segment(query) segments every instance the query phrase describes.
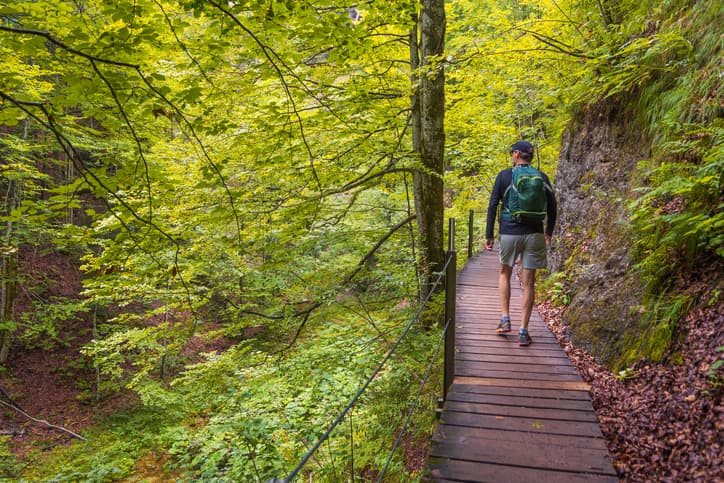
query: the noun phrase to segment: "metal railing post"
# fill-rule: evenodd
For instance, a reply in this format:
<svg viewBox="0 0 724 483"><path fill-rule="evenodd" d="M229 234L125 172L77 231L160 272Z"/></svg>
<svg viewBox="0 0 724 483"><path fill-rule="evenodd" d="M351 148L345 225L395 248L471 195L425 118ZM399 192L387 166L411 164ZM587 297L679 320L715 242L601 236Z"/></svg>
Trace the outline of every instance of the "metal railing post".
<svg viewBox="0 0 724 483"><path fill-rule="evenodd" d="M456 262L455 239L455 218L449 219L449 244L446 258L449 258L445 278L446 293L445 298L445 324L447 328L445 335L444 346L444 362L443 399L446 400L448 391L453 381L455 369L455 309L456 287Z"/></svg>
<svg viewBox="0 0 724 483"><path fill-rule="evenodd" d="M474 221L474 210L471 209L469 212L468 231L468 259L473 258L473 243Z"/></svg>

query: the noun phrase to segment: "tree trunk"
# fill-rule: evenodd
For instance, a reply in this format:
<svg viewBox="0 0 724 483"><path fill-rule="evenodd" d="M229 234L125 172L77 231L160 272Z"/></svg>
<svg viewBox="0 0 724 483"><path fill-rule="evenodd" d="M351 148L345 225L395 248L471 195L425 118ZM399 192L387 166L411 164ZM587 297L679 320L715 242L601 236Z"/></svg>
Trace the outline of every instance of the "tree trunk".
<svg viewBox="0 0 724 483"><path fill-rule="evenodd" d="M419 51L422 63L418 60L416 42L411 42L411 60L413 69L413 82L417 81L418 88L412 98L413 108L412 122L413 138L413 149L420 154L421 167L414 172L413 183L418 229L421 240L420 259L419 264L423 280L421 291L421 299L428 295L437 273L442 270L444 262L444 242L443 238L444 216L443 191L444 159L444 73L442 61L446 20L443 0L422 0L422 8L419 19L420 33ZM418 32L412 31L416 40Z"/></svg>
<svg viewBox="0 0 724 483"><path fill-rule="evenodd" d="M10 352L13 334L15 330L14 311L18 270L18 250L15 232L16 228L13 222L9 220L5 222L5 232L1 242L3 246L0 255L0 365L6 365ZM6 192L4 197L5 203L1 210L3 215L8 216L19 206L23 186L18 182L8 178L4 186ZM27 137L27 123L25 121L23 135Z"/></svg>
<svg viewBox="0 0 724 483"><path fill-rule="evenodd" d="M6 232L6 252L0 256L0 364L5 364L9 356L14 328L13 320L14 316L13 312L16 290L17 268L17 256L15 251L9 249L10 245L9 243L12 233L12 223L7 221Z"/></svg>

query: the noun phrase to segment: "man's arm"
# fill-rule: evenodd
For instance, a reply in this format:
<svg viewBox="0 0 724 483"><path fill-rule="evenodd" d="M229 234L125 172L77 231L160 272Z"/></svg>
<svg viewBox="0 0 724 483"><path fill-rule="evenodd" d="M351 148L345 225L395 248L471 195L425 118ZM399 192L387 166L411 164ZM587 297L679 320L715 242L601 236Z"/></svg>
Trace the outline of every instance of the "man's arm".
<svg viewBox="0 0 724 483"><path fill-rule="evenodd" d="M486 233L486 249L492 250L494 241L494 228L498 209L498 205L501 201L501 185L502 171L496 178L492 190L487 212Z"/></svg>
<svg viewBox="0 0 724 483"><path fill-rule="evenodd" d="M557 219L557 201L555 197L553 188L547 176L545 176L546 182L547 213L545 234L548 243L550 239L552 237Z"/></svg>

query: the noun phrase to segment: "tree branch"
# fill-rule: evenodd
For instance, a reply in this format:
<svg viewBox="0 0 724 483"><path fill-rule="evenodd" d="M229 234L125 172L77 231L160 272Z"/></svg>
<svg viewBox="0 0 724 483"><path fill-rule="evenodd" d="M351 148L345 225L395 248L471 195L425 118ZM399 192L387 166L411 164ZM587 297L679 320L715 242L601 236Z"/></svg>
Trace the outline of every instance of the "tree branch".
<svg viewBox="0 0 724 483"><path fill-rule="evenodd" d="M207 75L203 68L197 60L190 52L186 45L179 37L177 33L175 28L172 23L162 4L158 0L154 0L154 2L160 10L165 19L167 24L178 44L194 65L196 65L199 71L204 78L210 85L214 85L211 79Z"/></svg>
<svg viewBox="0 0 724 483"><path fill-rule="evenodd" d="M220 179L229 199L237 226L239 241L241 241L241 226L237 210L232 196L223 176L218 167L210 158L203 144L196 134L190 123L179 109L172 103L157 89L150 83L142 71L140 65L121 62L99 57L85 53L68 45L47 32L29 29L16 28L0 25L0 30L18 34L39 36L45 38L50 42L67 51L90 61L94 70L106 85L128 128L139 149L139 154L144 164L146 176L146 181L149 191L149 220L152 216L152 198L150 194L150 181L148 173L148 167L138 137L117 96L114 88L102 72L98 69L97 63L106 64L133 69L147 86L179 115L191 132L194 138L201 148L207 161ZM46 103L33 103L26 101L18 101L14 103L32 106L40 106ZM189 55L188 51L182 42L181 48ZM12 98L6 95L1 96L15 102ZM171 25L172 32L176 35ZM206 76L202 69L202 75ZM165 15L165 10L161 12ZM192 58L197 65L199 64Z"/></svg>
<svg viewBox="0 0 724 483"><path fill-rule="evenodd" d="M129 118L123 105L118 97L115 89L105 75L99 69L96 61L91 60L91 64L95 72L107 87L115 104L123 119L136 145L140 159L144 168L144 175L146 184L146 188L148 196L148 210L149 208L148 219L149 223L153 221L153 200L151 183L148 165L144 152L143 146ZM150 229L150 225L147 227Z"/></svg>
<svg viewBox="0 0 724 483"><path fill-rule="evenodd" d="M5 25L0 25L0 31L4 31L17 34L37 36L42 37L59 47L67 51L91 61L123 67L134 69L140 69L139 65L132 64L99 57L86 53L71 47L53 36L48 32L22 28L9 27Z"/></svg>
<svg viewBox="0 0 724 483"><path fill-rule="evenodd" d="M391 228L363 257L359 262L355 270L346 277L343 282L345 284L349 283L359 272L363 268L365 264L384 243L399 229L414 220L416 215L409 216ZM272 353L275 354L283 352L289 349L295 344L312 313L324 304L318 301L304 310L296 313L295 317L303 317L302 321L298 327L291 341L284 347Z"/></svg>
<svg viewBox="0 0 724 483"><path fill-rule="evenodd" d="M248 35L252 38L255 43L261 48L263 54L277 73L287 97L292 106L292 110L296 118L302 140L308 153L312 173L320 193L322 192L322 185L315 166L313 153L307 140L302 119L297 110L296 103L284 76L276 61L272 57L271 53L287 71L291 73L293 77L300 81L301 85L306 88L303 83L270 47L263 43L254 32L247 27L229 10L213 0L209 0L209 3L227 16ZM317 96L312 96L318 101Z"/></svg>
<svg viewBox="0 0 724 483"><path fill-rule="evenodd" d="M1 98L19 106L21 105L25 106L36 107L47 105L48 101L42 101L38 102L34 101L25 101L17 99L1 91L0 92L0 98Z"/></svg>
<svg viewBox="0 0 724 483"><path fill-rule="evenodd" d="M589 59L594 58L585 54L580 50L561 42L551 37L546 36L537 32L525 29L517 29L520 31L529 34L542 43L561 53L575 57Z"/></svg>
<svg viewBox="0 0 724 483"><path fill-rule="evenodd" d="M364 256L359 262L355 270L345 279L345 283L349 283L363 267L364 265L385 242L399 229L417 218L415 214L414 215L409 216L398 223L389 230Z"/></svg>
<svg viewBox="0 0 724 483"><path fill-rule="evenodd" d="M30 420L37 423L43 424L51 428L67 433L72 436L76 438L85 441L87 439L83 437L72 431L60 426L54 425L45 420L42 420L34 418L16 406L7 402L0 400L0 404L2 404L18 412Z"/></svg>
<svg viewBox="0 0 724 483"><path fill-rule="evenodd" d="M77 169L79 174L87 185L100 187L128 211L130 215L144 225L152 227L174 246L174 257L173 262L185 291L190 310L196 320L196 314L191 301L191 290L186 280L182 275L182 271L178 260L181 247L179 241L153 221L144 218L140 215L122 198L107 186L90 170L80 161L80 156L77 150L70 140L64 136L56 125L53 117L44 104L39 106L46 119L41 119L38 115L31 111L24 104L16 104L16 106L41 125L50 131L55 137L63 151ZM143 249L126 222L105 197L101 199L108 210L121 225L136 246L150 257L157 266L163 269L168 268L157 257ZM196 322L194 322L191 332L195 330ZM8 100L13 101L9 96L3 96Z"/></svg>

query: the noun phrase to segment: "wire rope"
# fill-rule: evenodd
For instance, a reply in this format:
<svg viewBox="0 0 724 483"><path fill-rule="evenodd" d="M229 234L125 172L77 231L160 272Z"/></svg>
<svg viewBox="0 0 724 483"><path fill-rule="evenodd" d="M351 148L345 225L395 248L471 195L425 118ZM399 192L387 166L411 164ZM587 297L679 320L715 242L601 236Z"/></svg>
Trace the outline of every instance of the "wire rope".
<svg viewBox="0 0 724 483"><path fill-rule="evenodd" d="M421 383L412 405L408 413L401 429L394 443L384 467L383 468L377 482L380 483L385 475L395 452L399 446L403 435L416 408L425 385L430 376L436 359L438 355L451 321L453 319L448 319L441 336L438 341L430 363L428 366L427 371Z"/></svg>
<svg viewBox="0 0 724 483"><path fill-rule="evenodd" d="M439 275L415 314L395 343L371 375L321 437L283 481L289 483L295 478L311 457L330 435L360 398L367 388L380 372L412 327L426 306L445 273L452 257L448 257L446 262Z"/></svg>

